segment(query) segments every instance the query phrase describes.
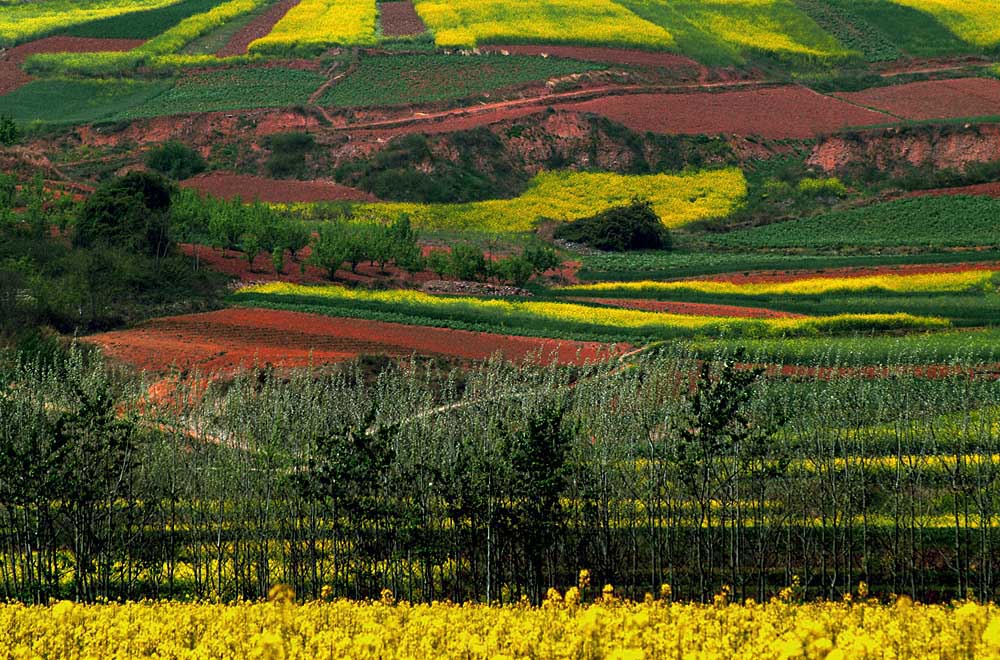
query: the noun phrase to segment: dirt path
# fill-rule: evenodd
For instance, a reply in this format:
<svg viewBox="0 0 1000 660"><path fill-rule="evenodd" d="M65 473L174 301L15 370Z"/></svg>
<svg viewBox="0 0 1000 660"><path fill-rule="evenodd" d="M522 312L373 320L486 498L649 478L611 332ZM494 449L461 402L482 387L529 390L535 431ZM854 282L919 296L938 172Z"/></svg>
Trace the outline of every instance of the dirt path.
<svg viewBox="0 0 1000 660"><path fill-rule="evenodd" d="M231 37L228 43L215 54L219 57L224 57L245 55L249 46L252 42L269 34L273 29L276 23L282 19L290 10L299 4L300 0L281 0L281 1L253 20Z"/></svg>

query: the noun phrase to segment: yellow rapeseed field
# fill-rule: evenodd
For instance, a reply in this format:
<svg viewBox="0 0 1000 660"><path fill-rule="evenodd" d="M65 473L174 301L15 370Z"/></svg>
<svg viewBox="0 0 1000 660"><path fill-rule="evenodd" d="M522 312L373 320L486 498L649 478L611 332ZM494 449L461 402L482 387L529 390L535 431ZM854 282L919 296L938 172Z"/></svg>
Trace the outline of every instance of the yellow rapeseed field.
<svg viewBox="0 0 1000 660"><path fill-rule="evenodd" d="M712 295L743 296L776 295L822 295L844 293L951 293L992 290L993 271L974 270L956 273L942 273L899 275L890 274L856 277L816 277L783 282L736 283L725 281L699 280L671 281L605 282L564 287L560 290L584 294L598 294L616 291L654 296L676 292L694 292Z"/></svg>
<svg viewBox="0 0 1000 660"><path fill-rule="evenodd" d="M383 203L364 205L359 208L360 214L393 217L406 212L415 226L431 229L513 232L531 230L540 219L567 221L596 214L613 206L628 203L634 196L650 200L665 226L673 228L704 218L728 216L744 200L748 185L741 170L731 168L686 174L628 175L563 171L542 172L533 179L528 189L519 197L508 200L493 200L460 204Z"/></svg>
<svg viewBox="0 0 1000 660"><path fill-rule="evenodd" d="M262 299L281 304L283 298L297 304L296 296L329 301L334 304L334 308L349 309L356 306L360 309L411 314L433 318L459 318L503 325L515 322L528 323L541 321L597 327L626 329L651 336L665 336L703 332L712 334L781 335L795 335L868 329L942 328L948 326L948 322L942 319L901 314L843 314L821 317L754 319L676 314L546 301L497 299L451 296L437 296L413 290L372 291L335 286L312 286L276 282L246 287L235 293L236 298Z"/></svg>
<svg viewBox="0 0 1000 660"><path fill-rule="evenodd" d="M726 588L708 605L670 603L670 587L665 584L656 598L649 594L643 603L618 600L612 587L606 585L596 603L584 604L575 586L564 595L552 589L542 607L530 607L525 603L503 606L439 603L424 606L394 601L389 591L377 602L317 601L295 606L275 588L272 602L221 604L164 602L84 605L63 601L48 606L0 605L0 645L5 657L58 659L155 657L160 659L253 658L273 660L326 659L494 659L535 658L631 660L663 658L719 659L862 658L950 659L1000 657L1000 611L995 605L963 602L940 606L916 604L905 597L890 605L868 600L797 604L789 602L791 589L769 602L731 604Z"/></svg>
<svg viewBox="0 0 1000 660"><path fill-rule="evenodd" d="M302 0L279 21L268 35L252 42L248 48L249 53L311 52L337 45L372 45L376 42L375 36L377 12L375 0Z"/></svg>
<svg viewBox="0 0 1000 660"><path fill-rule="evenodd" d="M586 43L602 45L636 46L653 49L669 49L675 45L672 35L663 28L641 18L611 0L415 0L416 11L434 34L437 45L443 47L473 47L488 43L516 43L533 42L556 43Z"/></svg>
<svg viewBox="0 0 1000 660"><path fill-rule="evenodd" d="M1000 4L995 0L892 0L897 4L906 6L930 13L960 38L974 45L988 48L1000 44Z"/></svg>

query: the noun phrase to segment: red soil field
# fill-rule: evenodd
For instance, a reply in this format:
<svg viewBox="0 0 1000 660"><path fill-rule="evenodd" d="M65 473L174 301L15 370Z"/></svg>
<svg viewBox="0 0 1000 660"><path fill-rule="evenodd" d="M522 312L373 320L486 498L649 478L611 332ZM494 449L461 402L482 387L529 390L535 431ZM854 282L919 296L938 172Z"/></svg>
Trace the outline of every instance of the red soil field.
<svg viewBox="0 0 1000 660"><path fill-rule="evenodd" d="M599 343L510 336L346 318L338 318L295 312L248 308L238 308L206 313L156 319L132 329L89 336L86 341L100 346L108 356L147 371L161 372L177 368L208 374L228 373L255 366L295 367L342 362L366 353L403 357L414 355L451 357L467 360L485 359L498 352L513 363L538 359L542 362L579 363L608 358L612 353L611 346ZM625 352L630 346L620 345L615 350Z"/></svg>
<svg viewBox="0 0 1000 660"><path fill-rule="evenodd" d="M912 191L904 195L908 197L937 196L971 195L969 196L986 196L996 198L1000 198L1000 182L988 183L957 187L933 189L928 190Z"/></svg>
<svg viewBox="0 0 1000 660"><path fill-rule="evenodd" d="M562 105L564 109L601 114L634 130L673 134L722 134L757 135L772 139L803 139L849 127L881 124L893 121L887 115L855 106L843 101L817 93L800 86L785 86L757 90L668 94L640 94L610 97Z"/></svg>
<svg viewBox="0 0 1000 660"><path fill-rule="evenodd" d="M869 89L858 92L838 93L838 97L863 106L875 108L906 119L918 120L991 116L1000 115L1000 80L985 78L963 78L959 79L918 82L895 86Z"/></svg>
<svg viewBox="0 0 1000 660"><path fill-rule="evenodd" d="M730 317L735 318L756 318L760 319L779 318L804 318L806 315L762 308L726 305L634 299L574 298L581 301L628 309L686 315Z"/></svg>
<svg viewBox="0 0 1000 660"><path fill-rule="evenodd" d="M862 367L816 367L797 365L748 365L743 368L760 367L764 368L767 375L772 377L779 376L801 379L826 381L845 378L866 379L884 379L892 376L907 375L932 380L962 376L966 376L971 379L982 378L993 380L1000 378L1000 365L985 365L981 367L959 367L948 365L917 365L889 367L866 366Z"/></svg>
<svg viewBox="0 0 1000 660"><path fill-rule="evenodd" d="M277 22L281 20L289 10L299 4L300 0L282 0L262 14L254 19L232 36L228 43L215 54L220 57L245 55L250 43L269 34Z"/></svg>
<svg viewBox="0 0 1000 660"><path fill-rule="evenodd" d="M130 50L142 44L144 40L65 37L47 37L17 46L6 52L0 59L0 95L9 93L34 79L20 68L26 58L32 55L44 53L73 52L77 53L94 52L118 52Z"/></svg>
<svg viewBox="0 0 1000 660"><path fill-rule="evenodd" d="M672 53L643 51L619 48L585 47L558 45L489 45L479 49L488 52L505 52L516 55L546 55L554 57L625 65L673 69L690 70L696 77L703 72L703 67L692 59Z"/></svg>
<svg viewBox="0 0 1000 660"><path fill-rule="evenodd" d="M379 3L380 22L383 34L387 36L409 36L423 34L426 30L426 26L415 10L411 0L396 0L392 1Z"/></svg>
<svg viewBox="0 0 1000 660"><path fill-rule="evenodd" d="M258 200L271 203L316 202L325 201L377 201L375 197L366 192L332 182L318 181L278 180L246 175L216 172L200 175L179 183L182 188L192 189L218 197L230 199L238 197L245 201Z"/></svg>
<svg viewBox="0 0 1000 660"><path fill-rule="evenodd" d="M682 278L684 280L702 280L740 283L789 282L803 279L859 277L885 275L908 275L942 273L955 273L976 270L1000 270L1000 262L989 261L985 262L973 262L938 264L908 264L865 267L852 267L825 269L813 269L781 271L755 271L747 273L730 273Z"/></svg>

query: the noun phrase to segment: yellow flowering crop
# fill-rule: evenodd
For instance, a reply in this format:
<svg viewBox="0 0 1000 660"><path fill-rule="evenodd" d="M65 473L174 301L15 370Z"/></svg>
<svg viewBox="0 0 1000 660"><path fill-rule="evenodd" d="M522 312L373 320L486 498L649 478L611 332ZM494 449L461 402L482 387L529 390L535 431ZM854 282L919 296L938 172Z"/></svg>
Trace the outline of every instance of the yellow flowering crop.
<svg viewBox="0 0 1000 660"><path fill-rule="evenodd" d="M252 42L248 48L249 53L282 53L292 51L310 52L338 45L372 45L376 42L375 31L377 13L375 0L302 0L279 21L268 35Z"/></svg>
<svg viewBox="0 0 1000 660"><path fill-rule="evenodd" d="M619 600L607 586L600 604L581 604L576 586L563 598L553 589L542 607L436 603L424 606L393 601L390 593L377 602L311 602L296 606L279 597L268 603L217 604L162 602L84 605L63 601L50 606L0 605L0 645L11 658L259 658L288 660L311 659L479 658L632 659L677 658L824 658L832 660L847 658L996 658L1000 652L1000 611L995 605L964 602L951 605L922 605L904 597L890 605L845 597L844 602L794 604L792 588L768 603L730 604L731 592L725 588L711 605L669 603L669 584L659 590L666 598L638 603Z"/></svg>
<svg viewBox="0 0 1000 660"><path fill-rule="evenodd" d="M155 9L175 4L181 0L128 0L124 2L120 0L49 0L45 2L30 2L11 5L5 3L0 10L0 46L30 40L59 29L88 22L99 19L112 17L137 11Z"/></svg>
<svg viewBox="0 0 1000 660"><path fill-rule="evenodd" d="M675 46L673 36L663 28L641 18L611 0L415 0L416 11L434 34L437 45L443 47L472 47L488 43L536 42L553 43L586 43L602 45L636 46L654 49L667 49Z"/></svg>
<svg viewBox="0 0 1000 660"><path fill-rule="evenodd" d="M988 48L1000 44L1000 7L995 0L891 0L897 4L926 12L932 15L960 38L973 45Z"/></svg>
<svg viewBox="0 0 1000 660"><path fill-rule="evenodd" d="M675 0L669 3L695 26L742 50L750 49L774 52L784 52L818 57L841 56L848 54L846 49L789 0Z"/></svg>
<svg viewBox="0 0 1000 660"><path fill-rule="evenodd" d="M992 288L991 279L994 273L990 271L975 270L956 273L940 273L901 275L878 275L858 277L808 278L784 282L739 283L707 280L616 282L605 282L564 287L559 290L585 294L597 294L615 291L653 296L675 292L694 292L712 295L743 296L776 295L821 295L851 293L953 293L979 291L985 292Z"/></svg>
<svg viewBox="0 0 1000 660"><path fill-rule="evenodd" d="M635 196L649 199L666 227L677 227L700 219L727 216L741 203L747 192L746 180L740 170L732 168L679 175L622 175L611 173L584 173L565 171L542 172L533 179L528 189L519 198L458 204L379 203L360 206L359 212L393 217L406 212L415 226L424 228L497 232L530 231L541 218L566 221L596 214L612 206L628 203Z"/></svg>
<svg viewBox="0 0 1000 660"><path fill-rule="evenodd" d="M452 296L436 296L412 290L372 291L334 286L308 286L277 282L246 287L235 293L235 297L279 303L285 298L295 305L300 303L302 297L331 301L335 308L349 309L353 304L362 309L370 309L435 318L457 318L487 321L513 329L513 324L540 321L556 322L612 329L626 329L635 333L653 336L666 336L699 332L712 333L762 335L807 334L871 329L947 327L948 322L941 319L900 314L845 314L823 317L752 319L674 314L546 301L492 299Z"/></svg>

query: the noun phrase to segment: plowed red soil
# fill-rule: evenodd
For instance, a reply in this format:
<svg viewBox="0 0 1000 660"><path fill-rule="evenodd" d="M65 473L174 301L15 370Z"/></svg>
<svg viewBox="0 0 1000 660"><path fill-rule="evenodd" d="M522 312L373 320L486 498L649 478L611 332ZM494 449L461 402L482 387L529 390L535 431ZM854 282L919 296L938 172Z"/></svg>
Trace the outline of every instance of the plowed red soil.
<svg viewBox="0 0 1000 660"><path fill-rule="evenodd" d="M744 283L789 282L803 279L859 277L885 275L908 275L942 273L955 273L973 270L1000 270L1000 262L991 261L987 262L976 262L937 264L910 264L869 267L859 267L807 270L775 271L756 271L748 273L731 273L693 277L684 279L732 282L739 284Z"/></svg>
<svg viewBox="0 0 1000 660"><path fill-rule="evenodd" d="M392 1L379 3L380 20L383 34L387 36L409 36L421 34L426 31L426 26L415 10L412 1L408 0Z"/></svg>
<svg viewBox="0 0 1000 660"><path fill-rule="evenodd" d="M245 201L258 200L271 203L317 202L322 201L376 201L375 197L366 192L332 182L320 181L277 180L260 177L228 173L207 173L181 182L179 186L227 199L239 197Z"/></svg>
<svg viewBox="0 0 1000 660"><path fill-rule="evenodd" d="M253 20L231 37L228 43L215 54L220 57L246 55L248 47L252 42L269 34L277 22L286 15L288 11L298 4L301 0L283 0Z"/></svg>
<svg viewBox="0 0 1000 660"><path fill-rule="evenodd" d="M946 365L920 365L889 367L816 367L796 365L775 365L740 365L746 368L755 367L763 367L769 376L780 376L798 379L817 380L829 380L849 378L870 380L887 378L892 376L907 375L932 380L964 376L973 379L982 379L995 380L1000 379L1000 365L994 364L971 368Z"/></svg>
<svg viewBox="0 0 1000 660"><path fill-rule="evenodd" d="M8 93L31 81L32 77L26 74L20 67L28 56L43 53L72 52L118 52L130 50L144 43L142 40L65 37L47 37L17 46L6 52L0 59L0 95Z"/></svg>
<svg viewBox="0 0 1000 660"><path fill-rule="evenodd" d="M633 299L578 298L582 301L587 301L620 308L676 314L704 316L713 316L735 318L804 318L804 315L770 309L739 306L698 303L665 301Z"/></svg>
<svg viewBox="0 0 1000 660"><path fill-rule="evenodd" d="M906 197L967 195L974 196L986 196L996 198L1000 198L1000 182L994 182L967 186L914 191L907 193Z"/></svg>
<svg viewBox="0 0 1000 660"><path fill-rule="evenodd" d="M887 115L855 106L795 85L755 90L706 93L658 94L638 94L597 99L563 105L564 109L601 114L634 130L671 134L721 134L756 135L771 139L808 138L847 127L881 124L893 121Z"/></svg>
<svg viewBox="0 0 1000 660"><path fill-rule="evenodd" d="M480 49L491 52L505 52L516 55L548 56L586 61L659 68L690 71L695 77L703 72L703 67L692 59L671 53L642 51L629 49L556 45L490 45Z"/></svg>
<svg viewBox="0 0 1000 660"><path fill-rule="evenodd" d="M102 347L108 356L147 371L162 372L175 367L207 374L225 372L256 366L296 367L346 361L365 353L404 357L413 355L442 356L481 361L499 351L506 359L517 362L539 358L542 362L579 363L605 358L611 355L611 347L600 343L519 337L344 318L337 318L294 312L247 308L156 319L133 329L88 336L87 341ZM615 349L623 352L630 347L620 346Z"/></svg>
<svg viewBox="0 0 1000 660"><path fill-rule="evenodd" d="M1000 80L985 78L964 78L958 79L917 82L908 84L864 90L859 92L841 93L835 95L853 103L878 109L903 118L917 120L993 116L1000 115Z"/></svg>

